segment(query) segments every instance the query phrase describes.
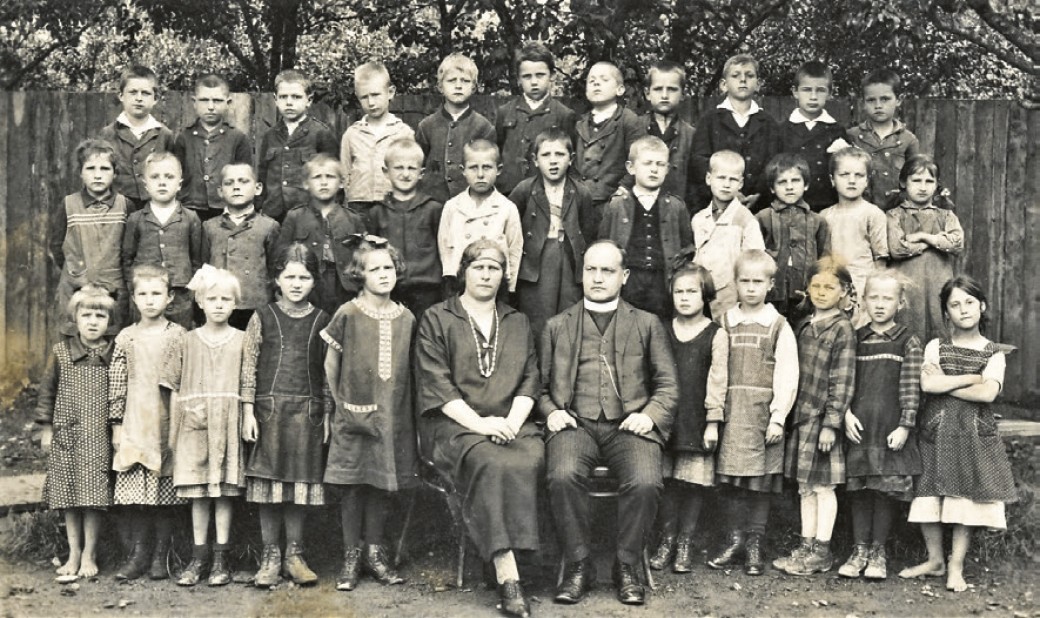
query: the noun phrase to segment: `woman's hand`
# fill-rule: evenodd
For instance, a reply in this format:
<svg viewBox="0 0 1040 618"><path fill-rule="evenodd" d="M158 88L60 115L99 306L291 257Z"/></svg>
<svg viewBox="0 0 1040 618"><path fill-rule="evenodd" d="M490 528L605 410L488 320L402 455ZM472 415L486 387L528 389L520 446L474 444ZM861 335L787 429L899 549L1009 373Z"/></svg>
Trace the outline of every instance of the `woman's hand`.
<svg viewBox="0 0 1040 618"><path fill-rule="evenodd" d="M848 439L855 444L860 444L862 440L862 433L864 427L858 418L849 409L845 414L845 432Z"/></svg>
<svg viewBox="0 0 1040 618"><path fill-rule="evenodd" d="M887 437L887 444L890 449L894 451L900 451L905 445L909 436L909 428L901 426L891 432Z"/></svg>
<svg viewBox="0 0 1040 618"><path fill-rule="evenodd" d="M824 453L829 453L832 449L836 439L836 432L833 428L823 427L821 429L818 441L818 449Z"/></svg>
<svg viewBox="0 0 1040 618"><path fill-rule="evenodd" d="M495 444L505 444L510 442L515 439L516 435L506 418L494 416L490 416L482 418L477 428L478 433L488 436Z"/></svg>

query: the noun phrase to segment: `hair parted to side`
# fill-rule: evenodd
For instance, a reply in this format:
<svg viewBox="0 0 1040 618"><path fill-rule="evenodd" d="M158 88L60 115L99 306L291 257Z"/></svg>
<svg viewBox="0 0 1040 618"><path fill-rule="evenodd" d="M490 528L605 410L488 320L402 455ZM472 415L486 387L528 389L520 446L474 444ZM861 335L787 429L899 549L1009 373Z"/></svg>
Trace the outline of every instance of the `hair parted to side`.
<svg viewBox="0 0 1040 618"><path fill-rule="evenodd" d="M111 317L116 304L116 301L106 289L100 286L92 284L88 284L74 292L65 308L68 315L75 321L77 314L80 309L98 310L104 311Z"/></svg>
<svg viewBox="0 0 1040 618"><path fill-rule="evenodd" d="M552 74L556 69L554 56L547 46L537 41L532 41L526 43L519 48L514 55L514 68L519 75L520 65L523 62L545 63Z"/></svg>
<svg viewBox="0 0 1040 618"><path fill-rule="evenodd" d="M753 68L756 74L760 72L759 63L751 54L741 53L728 57L723 66L722 75L724 76L728 74L734 67L744 65L751 65Z"/></svg>
<svg viewBox="0 0 1040 618"><path fill-rule="evenodd" d="M384 163L388 166L394 161L407 157L411 157L410 161L418 161L419 166L422 167L425 160L425 154L422 148L414 138L408 137L401 137L391 141L386 150L384 158Z"/></svg>
<svg viewBox="0 0 1040 618"><path fill-rule="evenodd" d="M354 72L354 77L355 89L357 84L370 82L377 79L383 80L388 87L391 85L391 81L389 72L387 68L382 62L373 60L357 66Z"/></svg>
<svg viewBox="0 0 1040 618"><path fill-rule="evenodd" d="M741 252L734 264L734 272L735 278L739 278L741 272L745 269L758 269L767 276L771 278L775 276L777 269L776 261L767 253L763 250L757 249L749 249Z"/></svg>
<svg viewBox="0 0 1040 618"><path fill-rule="evenodd" d="M500 150L497 144L489 140L483 139L476 139L465 144L463 148L463 166L467 163L470 156L481 153L494 152L496 165L501 162Z"/></svg>
<svg viewBox="0 0 1040 618"><path fill-rule="evenodd" d="M811 282L814 277L820 274L831 274L837 279L846 293L844 304L839 307L844 311L851 311L857 301L857 296L852 277L845 259L836 255L827 255L814 262L810 267L807 273L807 281ZM799 304L803 309L810 310L813 306L807 289L805 296Z"/></svg>
<svg viewBox="0 0 1040 618"><path fill-rule="evenodd" d="M709 165L708 169L709 173L714 173L722 165L740 166L742 175L745 167L744 158L738 153L732 150L719 150L711 155L709 159Z"/></svg>
<svg viewBox="0 0 1040 618"><path fill-rule="evenodd" d="M131 291L135 290L140 281L161 281L169 292L170 286L170 276L169 271L164 268L151 264L140 264L133 267L131 274Z"/></svg>
<svg viewBox="0 0 1040 618"><path fill-rule="evenodd" d="M897 96L901 96L902 92L902 81L900 75L895 71L889 68L881 68L871 72L861 80L861 91L872 85L879 84L889 85Z"/></svg>
<svg viewBox="0 0 1040 618"><path fill-rule="evenodd" d="M708 270L701 265L690 261L673 271L672 275L669 277L668 288L670 292L674 292L676 283L682 276L696 276L698 281L704 306L703 311L704 315L710 319L714 319L711 312L711 303L717 298L717 292L713 278Z"/></svg>
<svg viewBox="0 0 1040 618"><path fill-rule="evenodd" d="M798 154L785 152L774 156L767 164L765 170L766 181L771 188L779 176L786 171L793 169L797 170L807 185L810 180L810 170L809 165L805 158Z"/></svg>
<svg viewBox="0 0 1040 618"><path fill-rule="evenodd" d="M812 60L802 63L795 72L794 83L796 89L800 84L802 79L807 78L826 79L828 83L828 91L833 86L833 74L830 68L824 62Z"/></svg>
<svg viewBox="0 0 1040 618"><path fill-rule="evenodd" d="M851 159L863 162L869 175L872 168L872 162L870 154L858 147L854 146L849 146L832 153L829 165L830 174L832 175L836 172L839 162L844 159Z"/></svg>
<svg viewBox="0 0 1040 618"><path fill-rule="evenodd" d="M157 74L150 68L146 66L138 64L131 64L124 69L120 74L119 87L119 93L123 92L128 82L132 79L147 79L151 81L154 89L156 90L155 94L158 98L159 83Z"/></svg>
<svg viewBox="0 0 1040 618"><path fill-rule="evenodd" d="M685 86L686 74L685 68L681 64L668 60L660 59L655 61L650 65L646 75L645 85L648 89L652 85L655 74L666 74L670 73L675 74L679 77L680 85Z"/></svg>
<svg viewBox="0 0 1040 618"><path fill-rule="evenodd" d="M630 145L628 156L628 161L635 161L643 152L650 151L660 153L664 153L666 157L670 156L670 150L667 143L657 136L648 135L637 139Z"/></svg>
<svg viewBox="0 0 1040 618"><path fill-rule="evenodd" d="M392 260L396 273L399 278L406 272L406 265L399 252L394 246L388 243L376 244L368 240L362 239L356 246L352 254L351 260L345 271L348 277L360 286L363 284L365 276L366 260L370 254L380 251L386 251Z"/></svg>
<svg viewBox="0 0 1040 618"><path fill-rule="evenodd" d="M310 95L312 92L312 82L301 72L294 69L288 69L280 72L276 77L274 81L274 87L276 94L280 85L284 83L295 83L303 85L305 94Z"/></svg>
<svg viewBox="0 0 1040 618"><path fill-rule="evenodd" d="M242 162L233 162L224 165L220 170L218 178L218 182L222 184L229 168L238 167L243 167L248 168L254 181L258 181L258 176L255 168L251 164Z"/></svg>
<svg viewBox="0 0 1040 618"><path fill-rule="evenodd" d="M215 73L208 73L199 77L194 84L194 92L197 93L200 88L219 88L223 90L226 95L230 96L230 85L224 77Z"/></svg>
<svg viewBox="0 0 1040 618"><path fill-rule="evenodd" d="M470 58L460 53L455 52L447 56L443 59L438 67L437 74L437 82L441 83L449 71L457 71L462 73L476 83L479 76L479 71L475 62Z"/></svg>
<svg viewBox="0 0 1040 618"><path fill-rule="evenodd" d="M942 313L945 319L950 318L947 304L952 293L956 289L960 289L966 294L976 299L981 303L979 329L981 333L985 333L989 323L989 319L987 314L989 307L988 299L982 286L977 280L968 275L957 275L945 282L939 293L940 304Z"/></svg>
<svg viewBox="0 0 1040 618"><path fill-rule="evenodd" d="M285 269L290 263L297 262L303 265L317 281L320 275L320 271L318 259L315 253L305 244L298 242L294 242L283 247L276 252L272 262L272 269L273 279L277 278Z"/></svg>
<svg viewBox="0 0 1040 618"><path fill-rule="evenodd" d="M507 257L505 249L496 241L486 238L481 238L469 244L463 251L460 261L457 279L464 289L466 271L472 264L480 259L493 259L502 267L503 277L499 289L508 288L508 280ZM494 259L487 255L490 252L495 254Z"/></svg>
<svg viewBox="0 0 1040 618"><path fill-rule="evenodd" d="M94 156L107 156L115 171L115 162L116 154L114 146L109 142L105 140L93 138L89 138L80 142L76 147L74 151L74 157L77 164L77 169L81 169L88 159Z"/></svg>
<svg viewBox="0 0 1040 618"><path fill-rule="evenodd" d="M159 163L171 161L176 164L179 173L184 174L180 160L172 153L168 151L154 151L145 158L144 169L146 174L151 167Z"/></svg>
<svg viewBox="0 0 1040 618"><path fill-rule="evenodd" d="M187 286L193 293L193 298L197 304L209 292L214 289L222 289L230 292L236 305L240 304L242 299L241 285L239 280L234 274L227 270L204 265L202 269L197 271Z"/></svg>

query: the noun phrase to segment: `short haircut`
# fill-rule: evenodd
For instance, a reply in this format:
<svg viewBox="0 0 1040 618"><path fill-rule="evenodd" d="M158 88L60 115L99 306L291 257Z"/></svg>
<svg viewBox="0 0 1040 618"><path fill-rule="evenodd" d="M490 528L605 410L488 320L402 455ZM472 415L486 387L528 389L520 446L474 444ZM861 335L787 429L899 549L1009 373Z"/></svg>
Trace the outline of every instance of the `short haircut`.
<svg viewBox="0 0 1040 618"><path fill-rule="evenodd" d="M116 157L117 157L114 146L109 141L93 138L89 138L80 142L76 147L74 151L74 155L78 169L82 170L82 168L88 159L94 156L107 156L115 169Z"/></svg>
<svg viewBox="0 0 1040 618"><path fill-rule="evenodd" d="M111 317L116 304L115 300L105 288L92 284L88 284L73 293L66 307L67 313L74 321L80 309L103 310Z"/></svg>
<svg viewBox="0 0 1040 618"><path fill-rule="evenodd" d="M242 299L241 286L239 279L228 270L216 268L197 271L188 286L192 291L196 304L206 293L215 288L223 288L230 291L236 305L240 304Z"/></svg>
<svg viewBox="0 0 1040 618"><path fill-rule="evenodd" d="M671 155L668 145L659 137L650 135L646 135L634 141L629 148L628 161L634 161L645 151L663 152L667 156Z"/></svg>
<svg viewBox="0 0 1040 618"><path fill-rule="evenodd" d="M713 318L711 311L711 303L717 298L717 292L713 278L709 271L703 266L690 261L675 270L669 278L668 287L669 291L674 291L675 285L678 279L684 276L696 276L700 285L701 294L704 305L703 313L710 319Z"/></svg>
<svg viewBox="0 0 1040 618"><path fill-rule="evenodd" d="M272 285L277 286L275 280L290 263L295 262L302 263L314 278L316 285L320 280L320 270L317 256L306 244L299 242L293 242L277 250L272 261Z"/></svg>
<svg viewBox="0 0 1040 618"><path fill-rule="evenodd" d="M877 84L882 84L889 85L897 96L902 95L902 81L900 75L895 71L889 68L883 68L872 71L861 80L861 90L864 91L869 86Z"/></svg>
<svg viewBox="0 0 1040 618"><path fill-rule="evenodd" d="M470 58L460 53L452 53L445 57L438 66L437 75L437 82L441 83L449 71L458 71L469 77L472 81L477 82L479 76L479 72L476 63Z"/></svg>
<svg viewBox="0 0 1040 618"><path fill-rule="evenodd" d="M833 75L831 69L824 63L820 61L808 61L801 64L796 71L794 79L795 89L799 86L802 79L809 78L826 79L828 83L828 90L833 83Z"/></svg>
<svg viewBox="0 0 1040 618"><path fill-rule="evenodd" d="M810 181L811 176L809 164L806 159L802 156L798 154L785 152L774 156L767 164L765 168L765 175L768 185L771 187L782 173L795 168L800 174L807 185Z"/></svg>
<svg viewBox="0 0 1040 618"><path fill-rule="evenodd" d="M593 69L598 66L604 66L610 69L618 83L624 85L624 76L621 70L615 63L608 61L601 61L594 63L589 69L590 74Z"/></svg>
<svg viewBox="0 0 1040 618"><path fill-rule="evenodd" d="M741 174L743 174L745 166L744 158L737 152L730 150L721 150L712 154L709 160L708 172L713 173L719 165L731 164L735 166L739 165L741 169Z"/></svg>
<svg viewBox="0 0 1040 618"><path fill-rule="evenodd" d="M226 94L230 95L230 87L225 78L215 73L207 73L198 78L195 82L194 87L194 92L197 92L201 88L221 88Z"/></svg>
<svg viewBox="0 0 1040 618"><path fill-rule="evenodd" d="M949 316L947 304L954 289L959 289L968 295L975 298L985 306L981 308L981 313L979 326L980 332L984 332L989 322L987 312L989 308L987 298L984 289L978 281L967 275L962 274L955 276L944 283L939 293L940 307L944 318L948 319Z"/></svg>
<svg viewBox="0 0 1040 618"><path fill-rule="evenodd" d="M342 167L339 159L323 152L319 152L310 157L304 164L303 168L305 175L309 177L315 170L327 166L335 167L338 175L341 181L343 180Z"/></svg>
<svg viewBox="0 0 1040 618"><path fill-rule="evenodd" d="M621 267L624 268L624 263L626 255L626 251L619 243L612 239L608 238L601 238L588 244L585 251L585 255L596 246L607 245L615 249L621 255Z"/></svg>
<svg viewBox="0 0 1040 618"><path fill-rule="evenodd" d="M465 144L463 150L463 164L464 166L472 154L488 152L494 152L496 163L500 163L500 149L495 143L485 139L476 139Z"/></svg>
<svg viewBox="0 0 1040 618"><path fill-rule="evenodd" d="M829 172L833 175L837 169L839 161L843 159L853 159L861 161L865 164L868 176L872 167L872 160L870 154L858 147L854 146L848 146L837 151L832 154L829 165Z"/></svg>
<svg viewBox="0 0 1040 618"><path fill-rule="evenodd" d="M536 156L538 151L543 144L547 142L562 142L566 147L569 153L573 155L574 151L573 140L569 134L561 129L554 127L539 133L532 142L531 151L531 155L532 159Z"/></svg>
<svg viewBox="0 0 1040 618"><path fill-rule="evenodd" d="M734 274L735 278L739 277L741 270L745 268L756 268L761 270L767 276L771 278L775 276L777 269L775 259L763 250L757 249L749 249L741 252L734 263Z"/></svg>
<svg viewBox="0 0 1040 618"><path fill-rule="evenodd" d="M122 93L130 79L147 79L151 81L154 88L158 91L159 87L158 77L152 69L143 65L133 64L124 69L120 74L119 87L119 92Z"/></svg>
<svg viewBox="0 0 1040 618"><path fill-rule="evenodd" d="M256 170L250 163L240 162L233 162L225 165L219 170L218 182L222 185L228 169L232 167L241 166L247 167L249 169L254 181L258 181L258 176Z"/></svg>
<svg viewBox="0 0 1040 618"><path fill-rule="evenodd" d="M131 289L135 289L140 281L153 280L161 281L166 287L168 291L170 287L170 276L169 271L164 268L151 264L140 264L133 267L131 274Z"/></svg>
<svg viewBox="0 0 1040 618"><path fill-rule="evenodd" d="M146 174L150 167L158 163L171 161L175 163L180 174L184 174L180 160L172 153L167 151L155 151L147 156L144 163L144 169Z"/></svg>
<svg viewBox="0 0 1040 618"><path fill-rule="evenodd" d="M355 89L357 84L369 82L375 79L382 79L388 87L391 85L390 75L388 69L382 62L376 61L370 61L358 66L354 72Z"/></svg>
<svg viewBox="0 0 1040 618"><path fill-rule="evenodd" d="M680 85L684 85L686 78L685 68L678 63L668 60L657 60L651 64L647 72L646 87L648 88L652 85L654 73L671 73L679 75Z"/></svg>
<svg viewBox="0 0 1040 618"><path fill-rule="evenodd" d="M524 44L518 49L514 55L514 67L519 75L520 65L523 62L541 62L546 64L551 74L556 69L554 56L547 46L539 42L532 41Z"/></svg>
<svg viewBox="0 0 1040 618"><path fill-rule="evenodd" d="M312 84L311 80L306 77L303 73L293 69L289 69L279 72L274 81L274 89L277 94L279 86L284 83L295 83L302 84L304 89L305 94L311 94Z"/></svg>
<svg viewBox="0 0 1040 618"><path fill-rule="evenodd" d="M748 64L754 68L756 75L759 71L759 63L751 54L742 53L728 57L723 66L722 74L724 78L730 71L733 67Z"/></svg>
<svg viewBox="0 0 1040 618"><path fill-rule="evenodd" d="M412 157L412 160L417 160L421 168L425 160L425 154L422 148L414 138L408 137L402 137L391 141L386 150L384 157L384 162L388 167L392 161L405 157Z"/></svg>
<svg viewBox="0 0 1040 618"><path fill-rule="evenodd" d="M481 238L467 245L463 251L460 261L459 269L457 273L457 279L464 289L466 272L472 264L482 258L482 253L486 251L493 251L497 253L498 257L496 261L500 264L503 272L503 277L499 287L499 292L504 288L508 288L508 260L505 248L498 242L492 239L486 238Z"/></svg>
<svg viewBox="0 0 1040 618"><path fill-rule="evenodd" d="M364 238L357 245L352 253L351 260L345 271L346 275L360 287L364 281L367 256L376 251L386 251L390 257L398 277L405 273L406 266L397 249L392 245L388 243L378 245Z"/></svg>

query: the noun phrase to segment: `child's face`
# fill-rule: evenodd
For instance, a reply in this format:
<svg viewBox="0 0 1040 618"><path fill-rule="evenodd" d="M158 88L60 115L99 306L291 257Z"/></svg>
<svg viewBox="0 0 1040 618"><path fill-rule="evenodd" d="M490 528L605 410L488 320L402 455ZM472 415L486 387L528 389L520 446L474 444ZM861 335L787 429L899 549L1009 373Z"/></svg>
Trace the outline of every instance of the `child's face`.
<svg viewBox="0 0 1040 618"><path fill-rule="evenodd" d="M618 79L617 71L612 65L598 64L592 67L586 79L586 97L591 105L607 105L613 103L625 93L625 84Z"/></svg>
<svg viewBox="0 0 1040 618"><path fill-rule="evenodd" d="M163 315L166 308L172 300L173 296L165 282L160 279L151 278L139 279L134 282L133 301L139 313L146 319L153 320Z"/></svg>
<svg viewBox="0 0 1040 618"><path fill-rule="evenodd" d="M810 301L817 310L824 311L835 308L848 293L839 279L831 272L821 272L813 276L809 283L809 293Z"/></svg>
<svg viewBox="0 0 1040 618"><path fill-rule="evenodd" d="M717 204L728 203L736 198L743 184L743 170L741 165L722 162L709 169L705 179Z"/></svg>
<svg viewBox="0 0 1040 618"><path fill-rule="evenodd" d="M867 188L868 180L868 174L866 162L856 158L848 157L840 157L837 162L832 177L832 181L839 196L847 200L858 200Z"/></svg>
<svg viewBox="0 0 1040 618"><path fill-rule="evenodd" d="M662 185L669 170L669 153L668 149L643 148L638 153L634 160L626 161L626 170L633 175L636 186L649 191L657 190Z"/></svg>
<svg viewBox="0 0 1040 618"><path fill-rule="evenodd" d="M284 299L295 306L304 303L314 286L314 278L303 263L294 261L286 265L276 278L276 283Z"/></svg>
<svg viewBox="0 0 1040 618"><path fill-rule="evenodd" d="M447 70L438 85L439 90L445 98L447 102L457 106L465 106L475 91L475 81L466 73L457 69Z"/></svg>
<svg viewBox="0 0 1040 618"><path fill-rule="evenodd" d="M463 174L472 193L476 195L488 195L494 191L500 168L495 151L490 150L485 151L467 151L465 155L465 161L463 169Z"/></svg>
<svg viewBox="0 0 1040 618"><path fill-rule="evenodd" d="M145 172L145 188L152 202L161 205L169 204L176 199L177 193L181 186L182 178L180 167L176 160L165 159L153 163L147 166Z"/></svg>
<svg viewBox="0 0 1040 618"><path fill-rule="evenodd" d="M751 265L745 265L735 275L735 283L738 300L745 308L754 309L760 307L766 302L767 294L773 287L774 281L773 277L767 274L762 268Z"/></svg>
<svg viewBox="0 0 1040 618"><path fill-rule="evenodd" d="M76 313L75 320L78 334L82 342L89 346L96 344L102 340L105 335L110 319L109 312L103 309L99 309L83 307L78 307Z"/></svg>
<svg viewBox="0 0 1040 618"><path fill-rule="evenodd" d="M546 140L541 143L535 155L535 164L543 179L552 184L560 183L565 179L571 160L571 154L566 143L560 140Z"/></svg>
<svg viewBox="0 0 1040 618"><path fill-rule="evenodd" d="M891 279L870 279L864 297L864 304L867 314L875 326L885 327L892 323L902 302L902 294L900 282Z"/></svg>
<svg viewBox="0 0 1040 618"><path fill-rule="evenodd" d="M232 290L222 285L218 285L210 288L203 293L201 297L196 299L206 318L206 323L213 324L226 324L233 311L236 307L235 296Z"/></svg>
<svg viewBox="0 0 1040 618"><path fill-rule="evenodd" d="M673 71L662 71L652 70L650 74L650 85L646 88L645 95L648 102L655 113L665 116L673 114L682 99L683 93L680 75Z"/></svg>
<svg viewBox="0 0 1040 618"><path fill-rule="evenodd" d="M110 155L98 153L88 156L85 160L81 169L81 179L89 194L95 197L101 197L109 191L115 175L114 167Z"/></svg>
<svg viewBox="0 0 1040 618"><path fill-rule="evenodd" d="M985 304L975 297L970 295L962 289L954 287L947 301L945 309L946 314L952 326L959 330L972 330L977 328L980 322L982 314L985 310Z"/></svg>
<svg viewBox="0 0 1040 618"><path fill-rule="evenodd" d="M311 103L311 95L306 92L304 83L290 82L280 83L276 91L276 107L286 122L297 122L305 115Z"/></svg>
<svg viewBox="0 0 1040 618"><path fill-rule="evenodd" d="M390 104L395 92L394 87L381 77L376 77L355 84L355 93L363 110L368 117L373 120L381 119L388 113Z"/></svg>
<svg viewBox="0 0 1040 618"><path fill-rule="evenodd" d="M538 101L542 100L549 94L552 74L548 65L544 62L525 61L520 62L518 73L518 79L524 95L533 100Z"/></svg>
<svg viewBox="0 0 1040 618"><path fill-rule="evenodd" d="M423 162L420 158L401 155L390 159L384 167L384 171L388 177L391 185L397 193L409 194L414 191L423 175Z"/></svg>
<svg viewBox="0 0 1040 618"><path fill-rule="evenodd" d="M205 127L214 127L220 124L224 119L231 101L229 94L223 87L212 87L200 86L196 89L193 99L194 110Z"/></svg>
<svg viewBox="0 0 1040 618"><path fill-rule="evenodd" d="M805 180L799 170L795 168L792 168L782 171L778 174L772 186L773 192L781 202L790 205L796 204L802 199L807 187Z"/></svg>
<svg viewBox="0 0 1040 618"><path fill-rule="evenodd" d="M364 276L363 287L367 293L383 297L388 296L395 287L397 279L397 272L390 253L384 249L379 249L370 252L365 256L363 272Z"/></svg>
<svg viewBox="0 0 1040 618"><path fill-rule="evenodd" d="M890 122L894 117L897 110L900 106L901 102L890 85L881 83L868 85L864 88L863 97L864 110L868 115L871 121L876 124L884 124Z"/></svg>
<svg viewBox="0 0 1040 618"><path fill-rule="evenodd" d="M929 171L921 169L911 174L907 179L905 185L906 193L910 200L916 204L927 204L931 202L937 190L937 180Z"/></svg>
<svg viewBox="0 0 1040 618"><path fill-rule="evenodd" d="M128 79L118 98L122 106L123 111L130 117L139 120L143 120L149 116L157 101L157 87L153 80L146 78L135 77Z"/></svg>
<svg viewBox="0 0 1040 618"><path fill-rule="evenodd" d="M722 76L722 91L729 97L738 101L745 101L751 99L757 91L759 87L757 72L752 64L738 64L731 67L729 72Z"/></svg>
<svg viewBox="0 0 1040 618"><path fill-rule="evenodd" d="M233 165L225 168L219 191L221 197L228 207L234 209L241 209L251 204L262 189L262 185L257 181L250 166L246 165Z"/></svg>
<svg viewBox="0 0 1040 618"><path fill-rule="evenodd" d="M685 317L695 317L703 314L705 304L701 284L700 277L693 273L679 276L674 282L672 291L673 303L677 315Z"/></svg>
<svg viewBox="0 0 1040 618"><path fill-rule="evenodd" d="M807 118L816 118L823 112L829 96L830 81L824 77L806 77L801 78L792 91L798 107Z"/></svg>
<svg viewBox="0 0 1040 618"><path fill-rule="evenodd" d="M306 189L313 199L321 203L328 203L335 199L337 193L342 186L342 183L339 166L333 163L311 166L311 170L307 175L304 184Z"/></svg>

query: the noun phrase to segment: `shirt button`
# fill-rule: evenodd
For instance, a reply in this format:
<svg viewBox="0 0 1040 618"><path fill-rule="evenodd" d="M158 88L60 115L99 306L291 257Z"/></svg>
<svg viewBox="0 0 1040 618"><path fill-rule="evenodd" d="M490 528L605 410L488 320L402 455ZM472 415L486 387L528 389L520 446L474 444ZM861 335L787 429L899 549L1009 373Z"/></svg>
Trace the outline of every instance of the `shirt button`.
<svg viewBox="0 0 1040 618"><path fill-rule="evenodd" d="M160 236L164 234L164 231L163 230L159 230L158 233Z"/></svg>
<svg viewBox="0 0 1040 618"><path fill-rule="evenodd" d="M204 175L203 177L204 181L208 181L210 180L210 176L208 175Z"/></svg>
<svg viewBox="0 0 1040 618"><path fill-rule="evenodd" d="M285 150L289 150L290 149L289 146L286 145L284 148Z"/></svg>
<svg viewBox="0 0 1040 618"><path fill-rule="evenodd" d="M160 248L165 248L165 244L161 243L159 244Z"/></svg>

